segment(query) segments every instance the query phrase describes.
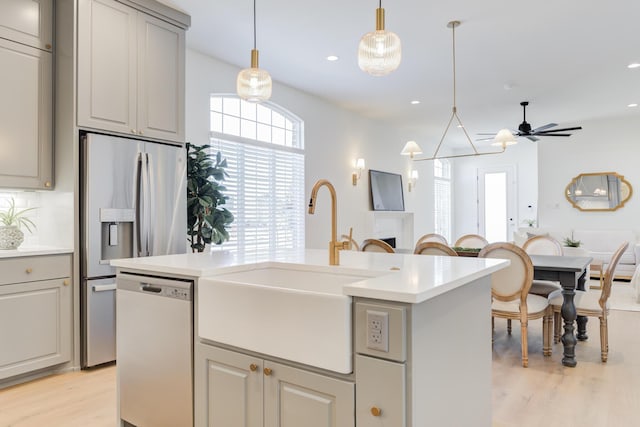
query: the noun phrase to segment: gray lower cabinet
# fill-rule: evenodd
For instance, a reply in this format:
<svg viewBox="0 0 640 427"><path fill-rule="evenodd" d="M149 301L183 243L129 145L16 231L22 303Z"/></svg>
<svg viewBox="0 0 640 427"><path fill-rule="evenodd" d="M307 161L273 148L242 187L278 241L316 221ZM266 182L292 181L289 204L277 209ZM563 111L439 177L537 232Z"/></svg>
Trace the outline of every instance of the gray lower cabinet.
<svg viewBox="0 0 640 427"><path fill-rule="evenodd" d="M14 258L0 260L0 269L3 273L0 284L0 380L70 361L72 350L72 309L71 258L69 254L68 255L45 256Z"/></svg>
<svg viewBox="0 0 640 427"><path fill-rule="evenodd" d="M393 362L366 356L356 355L355 359L356 369L356 418L358 427L406 427L406 368L404 363Z"/></svg>
<svg viewBox="0 0 640 427"><path fill-rule="evenodd" d="M309 427L355 427L354 386L352 382L311 372L272 361L196 342L194 375L195 379L195 427L202 427L264 427L304 426Z"/></svg>

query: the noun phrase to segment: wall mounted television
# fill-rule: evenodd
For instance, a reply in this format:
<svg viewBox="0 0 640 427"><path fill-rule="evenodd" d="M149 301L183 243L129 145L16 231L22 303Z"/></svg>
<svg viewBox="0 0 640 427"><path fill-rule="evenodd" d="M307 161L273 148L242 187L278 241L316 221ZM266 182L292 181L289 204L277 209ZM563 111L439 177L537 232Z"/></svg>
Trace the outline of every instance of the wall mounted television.
<svg viewBox="0 0 640 427"><path fill-rule="evenodd" d="M404 202L402 180L402 176L399 174L374 170L369 170L369 177L371 206L374 211L405 211Z"/></svg>

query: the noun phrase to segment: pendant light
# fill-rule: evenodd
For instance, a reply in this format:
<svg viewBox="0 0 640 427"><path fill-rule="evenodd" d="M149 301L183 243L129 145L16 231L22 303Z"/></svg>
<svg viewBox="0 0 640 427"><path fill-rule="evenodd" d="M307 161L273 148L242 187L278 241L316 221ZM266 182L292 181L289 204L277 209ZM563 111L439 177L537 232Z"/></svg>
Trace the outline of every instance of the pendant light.
<svg viewBox="0 0 640 427"><path fill-rule="evenodd" d="M381 0L379 0L379 8L376 9L376 30L365 34L360 40L358 50L358 64L361 69L371 75L376 76L383 76L388 74L397 69L401 61L401 43L399 37L394 33L389 31L385 31L385 12L381 5Z"/></svg>
<svg viewBox="0 0 640 427"><path fill-rule="evenodd" d="M508 135L504 132L501 134L502 140L498 142L501 149L500 151L485 152L479 152L469 136L457 112L456 99L456 79L455 34L455 29L462 23L459 21L450 21L446 26L452 29L453 75L453 102L452 113L442 136L432 157L426 158L413 159L416 161L440 159L475 156L494 154L499 154L504 152L507 145L515 144L515 139L507 129ZM458 128L462 129L465 136L473 151L473 153L456 155L442 156L438 156L439 151L450 128L455 117L458 124ZM508 138L510 134L512 138Z"/></svg>
<svg viewBox="0 0 640 427"><path fill-rule="evenodd" d="M248 102L260 102L268 100L271 96L272 90L272 81L269 73L265 70L259 68L259 53L256 47L256 0L253 0L253 48L251 52L251 67L241 70L237 77L237 95Z"/></svg>

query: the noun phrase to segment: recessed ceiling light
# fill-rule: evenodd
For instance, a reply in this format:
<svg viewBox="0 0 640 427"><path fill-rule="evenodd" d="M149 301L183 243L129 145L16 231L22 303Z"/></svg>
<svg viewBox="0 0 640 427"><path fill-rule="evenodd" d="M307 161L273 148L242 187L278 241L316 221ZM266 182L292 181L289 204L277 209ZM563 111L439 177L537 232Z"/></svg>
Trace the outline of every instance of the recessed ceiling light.
<svg viewBox="0 0 640 427"><path fill-rule="evenodd" d="M338 56L332 55L331 55L326 58L329 61L337 61L339 59Z"/></svg>
<svg viewBox="0 0 640 427"><path fill-rule="evenodd" d="M420 104L420 101L418 100L413 100L412 99L411 104L414 105Z"/></svg>
<svg viewBox="0 0 640 427"><path fill-rule="evenodd" d="M627 105L629 106L627 107L636 107L639 105L636 103L632 103Z"/></svg>
<svg viewBox="0 0 640 427"><path fill-rule="evenodd" d="M634 62L635 63L630 63L628 66L628 68L632 69L634 68L638 68L640 67L640 63Z"/></svg>

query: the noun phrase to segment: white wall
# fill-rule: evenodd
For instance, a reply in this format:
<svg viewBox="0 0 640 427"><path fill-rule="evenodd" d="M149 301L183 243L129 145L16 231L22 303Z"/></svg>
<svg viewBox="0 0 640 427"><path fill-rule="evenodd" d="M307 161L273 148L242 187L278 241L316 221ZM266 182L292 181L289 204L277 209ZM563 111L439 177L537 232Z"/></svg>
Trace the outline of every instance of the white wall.
<svg viewBox="0 0 640 427"><path fill-rule="evenodd" d="M640 147L638 143L640 136L640 121L637 116L628 116L579 123L584 129L574 133L572 137L539 145L539 222L542 227L556 229L629 229L640 230L640 198ZM634 193L624 207L613 212L584 212L572 207L564 195L565 188L576 175L589 172L616 172L624 176L633 188Z"/></svg>
<svg viewBox="0 0 640 427"><path fill-rule="evenodd" d="M501 166L515 166L517 189L517 214L514 220L516 228L522 226L522 220L526 218L536 218L538 191L538 162L537 145L524 138L519 138L518 144L508 147L505 152L501 154L453 159L454 184L453 193L454 210L453 223L453 233L454 239L469 233L478 233L478 207L477 203L478 195L477 177L478 169Z"/></svg>
<svg viewBox="0 0 640 427"><path fill-rule="evenodd" d="M304 121L305 133L305 188L308 196L313 185L318 179L326 178L335 186L338 198L338 234L347 233L350 226L354 228L354 238L359 241L369 237L363 228L365 214L369 209L368 175L366 170L357 186L351 186L351 176L355 160L361 157L365 159L367 169L374 169L403 174L406 210L415 212L416 223L414 227L416 235L430 231L421 224L433 224L432 185L428 185L428 172L421 167L420 172L421 178L415 192L407 192L406 179L409 163L408 158L398 155L407 139L401 130L396 129L381 121L366 119L319 98L278 83L277 76L272 76L274 83L271 101L299 116ZM197 144L207 143L209 136L209 97L211 93L235 93L235 84L238 68L192 50L187 50L186 131L187 141ZM306 225L306 246L310 248L325 248L330 238L330 198L326 189L321 189L315 215L308 215Z"/></svg>

